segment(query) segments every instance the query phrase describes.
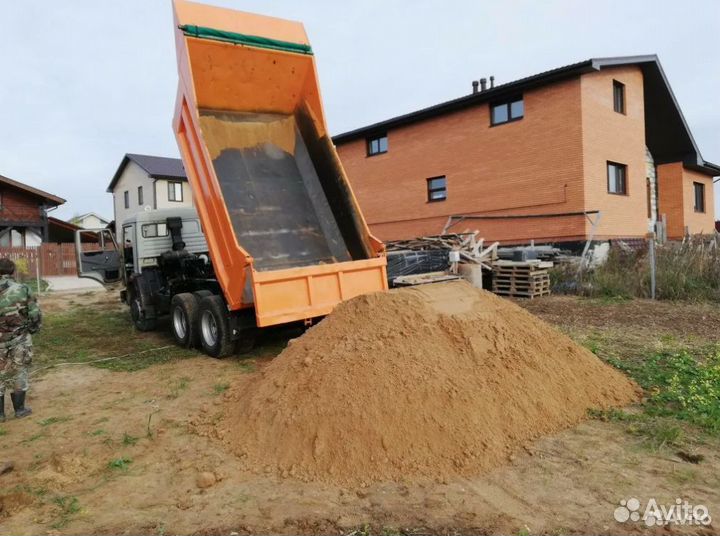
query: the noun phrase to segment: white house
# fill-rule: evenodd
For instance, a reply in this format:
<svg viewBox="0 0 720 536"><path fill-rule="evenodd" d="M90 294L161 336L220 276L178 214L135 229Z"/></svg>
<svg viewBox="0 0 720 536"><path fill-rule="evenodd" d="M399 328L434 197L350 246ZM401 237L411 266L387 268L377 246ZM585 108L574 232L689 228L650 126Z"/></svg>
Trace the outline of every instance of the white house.
<svg viewBox="0 0 720 536"><path fill-rule="evenodd" d="M71 218L69 223L85 229L92 229L105 228L110 222L110 221L93 212L90 212L85 214Z"/></svg>
<svg viewBox="0 0 720 536"><path fill-rule="evenodd" d="M107 189L113 195L114 217L116 229L120 229L123 221L139 212L165 208L176 208L186 206L193 206L192 194L181 159L134 154L126 154L120 164Z"/></svg>

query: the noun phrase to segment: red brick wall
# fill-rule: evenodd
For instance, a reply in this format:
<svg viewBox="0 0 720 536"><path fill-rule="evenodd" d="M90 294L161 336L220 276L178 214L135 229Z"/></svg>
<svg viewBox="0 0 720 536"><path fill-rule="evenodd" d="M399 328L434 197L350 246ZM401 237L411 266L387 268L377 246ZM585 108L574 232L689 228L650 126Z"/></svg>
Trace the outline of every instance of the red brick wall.
<svg viewBox="0 0 720 536"><path fill-rule="evenodd" d="M27 195L15 189L7 187L0 187L0 220L13 221L41 222L39 202L37 197Z"/></svg>
<svg viewBox="0 0 720 536"><path fill-rule="evenodd" d="M658 189L658 210L661 218L664 214L667 219L667 236L670 238L681 238L684 234L683 207L683 170L682 163L675 163L663 164L657 166Z"/></svg>
<svg viewBox="0 0 720 536"><path fill-rule="evenodd" d="M687 226L690 234L712 234L714 231L714 195L712 177L703 174L683 167L683 209L684 225ZM694 190L693 185L694 181L705 185L705 212L695 212L694 205Z"/></svg>
<svg viewBox="0 0 720 536"><path fill-rule="evenodd" d="M396 128L389 132L389 152L367 158L364 138L337 146L339 154L364 214L374 234L384 240L440 233L450 214L529 214L566 212L584 210L580 79L576 78L527 92L524 96L525 111L523 120L490 127L489 105L484 104L420 122ZM452 230L478 229L485 238L504 241L577 239L585 235L584 217L550 219L475 221L459 224ZM426 179L441 175L447 176L448 196L447 201L427 203Z"/></svg>
<svg viewBox="0 0 720 536"><path fill-rule="evenodd" d="M684 168L681 162L658 165L659 207L659 213L667 216L667 236L676 239L682 238L687 230L691 234L703 233L710 234L714 231L714 196L712 178L701 173ZM693 182L698 182L705 185L705 213L695 212Z"/></svg>

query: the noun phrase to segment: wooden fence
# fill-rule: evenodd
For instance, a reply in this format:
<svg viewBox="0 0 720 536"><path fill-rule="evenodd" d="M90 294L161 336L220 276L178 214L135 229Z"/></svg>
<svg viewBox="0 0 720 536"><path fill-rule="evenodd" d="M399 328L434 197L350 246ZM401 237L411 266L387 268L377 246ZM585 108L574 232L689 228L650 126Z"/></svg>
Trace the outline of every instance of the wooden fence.
<svg viewBox="0 0 720 536"><path fill-rule="evenodd" d="M18 272L21 277L35 278L39 266L40 277L51 276L77 276L75 246L71 243L56 244L52 243L45 243L37 247L0 247L0 258L9 258L16 262ZM97 244L84 244L84 249L99 249Z"/></svg>

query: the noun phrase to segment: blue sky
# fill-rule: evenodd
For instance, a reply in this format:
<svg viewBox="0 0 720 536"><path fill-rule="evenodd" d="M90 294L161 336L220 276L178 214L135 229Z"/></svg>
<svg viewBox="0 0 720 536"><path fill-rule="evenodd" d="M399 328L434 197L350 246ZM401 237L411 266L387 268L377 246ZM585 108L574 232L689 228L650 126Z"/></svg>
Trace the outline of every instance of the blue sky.
<svg viewBox="0 0 720 536"><path fill-rule="evenodd" d="M720 4L717 0L691 1L446 1L312 1L212 0L213 4L303 21L316 54L329 127L334 134L471 92L470 80L494 74L497 84L591 57L657 53L704 158L720 164L720 48L716 43ZM62 218L91 210L112 218L111 198L104 190L125 152L178 156L171 125L177 81L170 0L66 0L60 3L46 0L5 1L0 4L0 72L4 73L0 85L0 173L64 197L69 201L56 214ZM720 214L720 201L716 192L716 212Z"/></svg>

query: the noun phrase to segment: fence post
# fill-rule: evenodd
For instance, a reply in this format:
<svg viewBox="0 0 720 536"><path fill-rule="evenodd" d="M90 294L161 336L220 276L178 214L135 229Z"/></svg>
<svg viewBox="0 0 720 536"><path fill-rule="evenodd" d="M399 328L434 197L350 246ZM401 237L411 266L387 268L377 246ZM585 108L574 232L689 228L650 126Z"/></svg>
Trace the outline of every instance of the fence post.
<svg viewBox="0 0 720 536"><path fill-rule="evenodd" d="M649 252L650 276L651 290L651 299L654 300L656 299L656 267L655 244L655 233L651 232L647 236L648 240Z"/></svg>
<svg viewBox="0 0 720 536"><path fill-rule="evenodd" d="M39 260L36 256L36 263L35 261L36 269L36 273L37 291L37 295L41 295L42 291L41 284L40 271Z"/></svg>

